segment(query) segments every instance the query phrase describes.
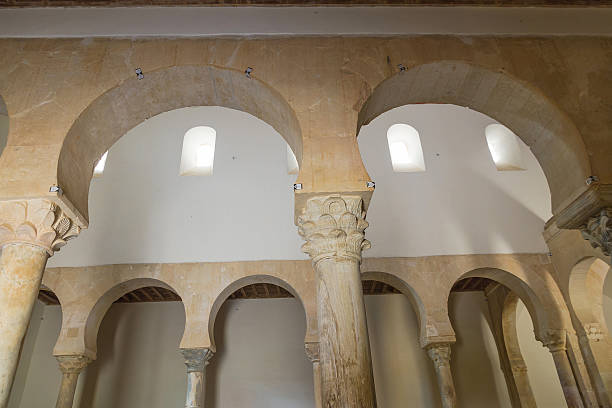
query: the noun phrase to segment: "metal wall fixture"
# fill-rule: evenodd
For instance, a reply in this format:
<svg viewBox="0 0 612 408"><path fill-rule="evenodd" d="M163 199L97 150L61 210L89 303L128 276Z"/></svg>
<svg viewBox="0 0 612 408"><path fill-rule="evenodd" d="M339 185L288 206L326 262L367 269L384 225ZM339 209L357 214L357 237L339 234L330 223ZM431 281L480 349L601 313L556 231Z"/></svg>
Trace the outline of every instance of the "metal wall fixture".
<svg viewBox="0 0 612 408"><path fill-rule="evenodd" d="M586 182L587 185L591 185L591 184L599 182L599 177L597 176L592 175L587 178L585 182Z"/></svg>

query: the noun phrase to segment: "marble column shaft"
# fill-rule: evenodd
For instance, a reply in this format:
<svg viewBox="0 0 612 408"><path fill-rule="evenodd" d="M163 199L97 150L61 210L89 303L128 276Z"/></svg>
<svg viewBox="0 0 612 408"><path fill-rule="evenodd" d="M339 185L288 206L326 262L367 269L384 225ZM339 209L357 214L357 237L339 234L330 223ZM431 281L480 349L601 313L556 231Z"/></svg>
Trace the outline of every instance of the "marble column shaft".
<svg viewBox="0 0 612 408"><path fill-rule="evenodd" d="M56 404L56 408L72 408L79 375L83 370L91 361L89 358L81 355L67 355L65 356L56 356L60 369L63 374L57 401Z"/></svg>
<svg viewBox="0 0 612 408"><path fill-rule="evenodd" d="M70 239L77 236L81 228L76 224L54 203L44 199L33 199L20 201L0 201L0 379L0 408L5 408L8 403L9 395L18 363L21 345L27 329L33 308L39 289L47 259Z"/></svg>
<svg viewBox="0 0 612 408"><path fill-rule="evenodd" d="M18 362L21 345L27 329L38 293L48 255L45 249L27 244L8 244L3 247L0 256L0 407L4 408L7 406L11 388Z"/></svg>
<svg viewBox="0 0 612 408"><path fill-rule="evenodd" d="M361 250L369 248L370 244L364 237L364 231L367 226L361 198L357 196L328 195L309 199L298 221L300 235L307 241L302 248L312 258L317 278L317 292L320 341L320 360L322 405L326 408L376 408L376 401L364 301L360 272Z"/></svg>
<svg viewBox="0 0 612 408"><path fill-rule="evenodd" d="M197 408L204 407L205 401L205 370L214 353L209 348L200 348L196 349L181 349L187 368L188 381L187 386L186 402L185 407L188 408Z"/></svg>
<svg viewBox="0 0 612 408"><path fill-rule="evenodd" d="M438 382L441 400L443 408L455 408L457 404L456 394L450 364L451 345L447 343L442 343L440 344L434 344L427 347L427 352L434 364L436 374Z"/></svg>
<svg viewBox="0 0 612 408"><path fill-rule="evenodd" d="M544 345L548 348L552 355L559 378L567 404L569 408L584 408L584 406L572 369L567 353L566 346L566 334L565 330L549 330L547 334L547 338Z"/></svg>

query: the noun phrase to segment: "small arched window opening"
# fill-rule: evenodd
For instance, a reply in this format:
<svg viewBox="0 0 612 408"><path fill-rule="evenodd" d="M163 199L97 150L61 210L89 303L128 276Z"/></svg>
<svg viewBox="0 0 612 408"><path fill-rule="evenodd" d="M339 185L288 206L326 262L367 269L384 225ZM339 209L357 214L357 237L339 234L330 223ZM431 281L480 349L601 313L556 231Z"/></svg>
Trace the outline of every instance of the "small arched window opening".
<svg viewBox="0 0 612 408"><path fill-rule="evenodd" d="M106 151L99 160L96 164L94 168L94 177L101 177L104 171L108 154L108 151Z"/></svg>
<svg viewBox="0 0 612 408"><path fill-rule="evenodd" d="M388 144L393 168L394 172L422 172L426 170L420 138L418 131L413 127L406 124L398 123L389 127L387 134Z"/></svg>
<svg viewBox="0 0 612 408"><path fill-rule="evenodd" d="M188 130L184 135L180 169L180 176L205 176L213 174L213 169L216 138L216 131L212 127L206 126L198 126Z"/></svg>
<svg viewBox="0 0 612 408"><path fill-rule="evenodd" d="M293 151L289 145L288 143L287 145L287 160L288 174L298 174L299 170L299 165L296 157Z"/></svg>
<svg viewBox="0 0 612 408"><path fill-rule="evenodd" d="M493 160L498 171L516 171L525 170L521 146L521 142L517 136L508 128L500 124L490 124L485 129L485 133L488 146Z"/></svg>

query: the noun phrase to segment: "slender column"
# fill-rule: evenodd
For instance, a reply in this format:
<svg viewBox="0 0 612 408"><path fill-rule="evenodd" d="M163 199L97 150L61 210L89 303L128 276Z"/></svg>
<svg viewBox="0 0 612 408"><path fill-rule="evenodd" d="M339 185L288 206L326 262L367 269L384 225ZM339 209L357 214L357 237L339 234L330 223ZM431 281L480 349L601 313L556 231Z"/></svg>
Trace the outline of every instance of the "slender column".
<svg viewBox="0 0 612 408"><path fill-rule="evenodd" d="M437 377L441 398L443 408L455 408L457 404L455 389L450 364L451 345L447 343L439 343L437 344L433 344L427 347L427 352L429 356L433 361Z"/></svg>
<svg viewBox="0 0 612 408"><path fill-rule="evenodd" d="M209 348L198 348L194 349L180 349L185 359L185 363L187 367L188 381L185 407L188 408L204 407L205 401L205 369L214 353Z"/></svg>
<svg viewBox="0 0 612 408"><path fill-rule="evenodd" d="M79 375L82 371L91 361L88 357L80 355L68 355L64 356L56 356L61 371L63 375L56 405L56 408L72 408L73 406L74 397Z"/></svg>
<svg viewBox="0 0 612 408"><path fill-rule="evenodd" d="M549 330L547 333L547 338L544 344L551 352L560 381L567 404L569 408L584 408L584 405L567 355L566 344L566 334L565 330Z"/></svg>
<svg viewBox="0 0 612 408"><path fill-rule="evenodd" d="M370 243L364 238L364 231L369 224L365 221L362 199L357 196L328 195L309 199L298 220L300 235L307 241L302 248L312 259L317 278L318 315L320 336L320 360L322 395L322 405L327 408L375 408L376 402L369 342L360 272L361 251L370 247Z"/></svg>
<svg viewBox="0 0 612 408"><path fill-rule="evenodd" d="M322 408L321 383L320 357L319 348L319 343L305 343L305 349L306 353L309 359L313 365L313 376L315 408Z"/></svg>
<svg viewBox="0 0 612 408"><path fill-rule="evenodd" d="M45 200L0 202L0 379L0 408L5 408L8 402L10 391L18 363L21 345L24 338L41 282L43 273L48 257L65 244L67 240L76 236L81 231L55 204Z"/></svg>

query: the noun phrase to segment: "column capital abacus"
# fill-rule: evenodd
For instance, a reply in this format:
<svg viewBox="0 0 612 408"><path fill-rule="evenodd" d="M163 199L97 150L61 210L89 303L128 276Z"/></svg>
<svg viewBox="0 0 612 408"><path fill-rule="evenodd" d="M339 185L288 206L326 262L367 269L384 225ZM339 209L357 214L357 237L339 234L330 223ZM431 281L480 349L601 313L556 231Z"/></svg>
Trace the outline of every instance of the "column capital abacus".
<svg viewBox="0 0 612 408"><path fill-rule="evenodd" d="M56 356L59 365L60 371L64 374L78 374L86 367L91 363L91 359L83 355L63 355L59 356Z"/></svg>
<svg viewBox="0 0 612 408"><path fill-rule="evenodd" d="M449 343L435 343L430 345L426 349L427 353L433 362L436 367L445 366L450 366L451 344Z"/></svg>
<svg viewBox="0 0 612 408"><path fill-rule="evenodd" d="M566 330L562 329L550 329L546 331L545 336L542 342L544 346L548 348L551 353L559 351L566 351L566 345L567 335Z"/></svg>
<svg viewBox="0 0 612 408"><path fill-rule="evenodd" d="M43 199L27 199L29 200L0 201L0 248L8 244L23 243L40 247L46 250L50 256L66 244L68 240L75 238L81 232L81 227L63 211L61 207L49 200Z"/></svg>
<svg viewBox="0 0 612 408"><path fill-rule="evenodd" d="M212 350L208 348L192 348L190 349L181 349L181 353L182 353L185 360L185 364L187 367L187 372L202 372L209 363L214 354Z"/></svg>
<svg viewBox="0 0 612 408"><path fill-rule="evenodd" d="M337 260L348 260L360 262L362 250L370 248L370 242L364 238L364 230L368 227L368 223L365 219L366 213L364 209L362 197L357 196L347 196L335 194L314 197L308 199L298 219L299 234L307 241L301 249L310 256L315 264L323 259L333 258Z"/></svg>
<svg viewBox="0 0 612 408"><path fill-rule="evenodd" d="M593 248L601 248L604 255L609 257L612 256L612 207L604 208L596 215L589 218L586 224L581 227L580 230L583 238L589 242Z"/></svg>
<svg viewBox="0 0 612 408"><path fill-rule="evenodd" d="M312 363L319 362L320 360L320 346L318 342L307 342L309 343L305 343L305 352L307 356Z"/></svg>

